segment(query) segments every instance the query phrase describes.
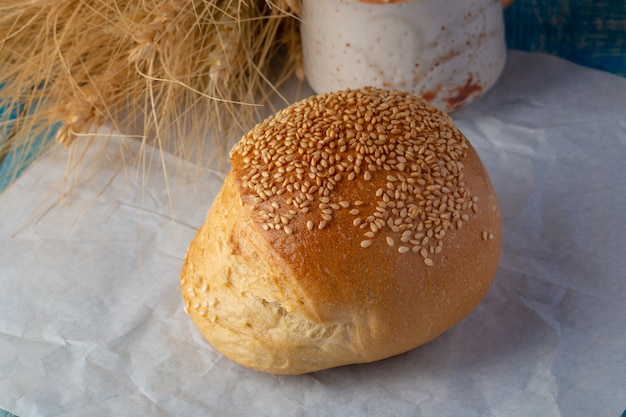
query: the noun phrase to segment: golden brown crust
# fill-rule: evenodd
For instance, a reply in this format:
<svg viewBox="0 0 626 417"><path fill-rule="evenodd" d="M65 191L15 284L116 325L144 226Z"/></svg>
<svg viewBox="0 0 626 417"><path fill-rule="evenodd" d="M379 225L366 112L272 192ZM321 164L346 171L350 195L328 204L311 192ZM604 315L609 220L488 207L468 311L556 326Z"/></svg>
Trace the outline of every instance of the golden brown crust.
<svg viewBox="0 0 626 417"><path fill-rule="evenodd" d="M498 204L487 174L476 152L445 114L413 96L396 91L366 88L316 96L291 106L257 126L238 143L231 153L232 170L190 249L181 279L187 308L205 337L219 350L236 361L259 370L278 373L302 373L350 363L373 361L404 352L435 338L467 315L486 293L496 270L500 252L501 224ZM223 308L204 308L214 297ZM244 323L268 314L264 322ZM218 284L227 270L229 284ZM211 320L216 312L220 312L219 320Z"/></svg>

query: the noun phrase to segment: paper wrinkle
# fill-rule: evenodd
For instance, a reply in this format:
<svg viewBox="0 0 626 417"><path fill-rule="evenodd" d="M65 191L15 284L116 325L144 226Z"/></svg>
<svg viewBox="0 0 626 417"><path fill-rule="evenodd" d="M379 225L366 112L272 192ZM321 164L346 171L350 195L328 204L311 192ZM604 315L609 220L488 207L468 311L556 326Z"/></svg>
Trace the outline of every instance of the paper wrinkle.
<svg viewBox="0 0 626 417"><path fill-rule="evenodd" d="M459 325L423 347L383 361L339 368L297 377L271 376L242 368L220 355L203 339L183 309L178 279L187 247L201 223L226 174L216 169L188 166L168 153L154 154L148 179L135 167L116 165L140 146L128 138L107 140L87 151L85 175L70 194L61 194L65 168L56 154L42 159L0 196L0 370L0 407L22 416L146 415L225 416L494 416L620 416L626 408L626 255L626 172L623 165L626 158L626 79L587 69L545 55L510 52L507 66L499 83L482 98L452 115L459 128L471 141L487 167L501 205L503 220L503 253L498 271L486 298ZM169 170L167 179L156 168L162 163Z"/></svg>

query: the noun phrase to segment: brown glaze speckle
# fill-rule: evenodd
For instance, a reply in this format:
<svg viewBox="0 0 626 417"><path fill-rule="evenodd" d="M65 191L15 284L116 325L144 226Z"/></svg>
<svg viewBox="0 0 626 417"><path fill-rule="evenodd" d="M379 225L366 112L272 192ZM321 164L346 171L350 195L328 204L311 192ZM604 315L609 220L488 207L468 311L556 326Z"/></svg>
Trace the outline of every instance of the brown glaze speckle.
<svg viewBox="0 0 626 417"><path fill-rule="evenodd" d="M468 101L481 95L484 89L482 85L478 82L474 81L474 76L470 73L468 73L468 77L466 83L463 85L459 86L454 90L454 94L447 98L446 101L450 108L454 109L458 108L462 106Z"/></svg>

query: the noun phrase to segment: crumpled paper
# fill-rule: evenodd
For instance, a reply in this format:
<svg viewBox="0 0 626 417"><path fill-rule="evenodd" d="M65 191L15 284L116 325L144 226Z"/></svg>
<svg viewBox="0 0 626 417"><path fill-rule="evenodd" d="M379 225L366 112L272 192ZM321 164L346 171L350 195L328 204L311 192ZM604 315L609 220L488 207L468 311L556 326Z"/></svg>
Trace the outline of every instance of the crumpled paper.
<svg viewBox="0 0 626 417"><path fill-rule="evenodd" d="M501 204L503 219L503 254L494 283L484 300L465 320L436 340L408 353L375 363L342 367L303 376L275 376L248 370L222 357L201 337L183 310L178 278L187 247L225 177L216 169L195 167L197 176L184 174L185 164L170 155L154 152L149 175L130 165L120 166L121 153L138 145L129 139L101 139L85 153L88 169L79 180L63 179L66 168L55 153L45 156L0 197L0 408L22 416L148 415L153 416L479 416L621 416L626 405L626 80L545 55L510 51L507 66L498 84L481 99L453 114L456 123L475 146L490 174ZM160 168L168 170L167 182Z"/></svg>

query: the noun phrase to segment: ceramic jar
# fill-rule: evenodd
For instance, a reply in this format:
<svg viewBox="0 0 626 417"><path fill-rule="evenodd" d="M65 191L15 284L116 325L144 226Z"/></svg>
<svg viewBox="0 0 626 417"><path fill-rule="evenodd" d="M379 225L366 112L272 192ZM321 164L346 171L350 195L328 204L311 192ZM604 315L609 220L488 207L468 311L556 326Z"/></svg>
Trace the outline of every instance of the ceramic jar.
<svg viewBox="0 0 626 417"><path fill-rule="evenodd" d="M368 85L405 90L420 96L445 111L452 111L478 98L496 82L503 68L506 57L502 0L302 0L301 27L304 67L308 82L316 93Z"/></svg>

